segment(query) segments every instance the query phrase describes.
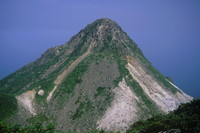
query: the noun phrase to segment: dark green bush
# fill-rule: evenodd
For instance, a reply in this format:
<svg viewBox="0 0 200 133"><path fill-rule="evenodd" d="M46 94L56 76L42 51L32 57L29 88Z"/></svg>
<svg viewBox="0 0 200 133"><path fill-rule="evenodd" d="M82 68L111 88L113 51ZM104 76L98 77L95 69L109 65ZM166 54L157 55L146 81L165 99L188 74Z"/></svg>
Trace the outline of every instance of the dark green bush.
<svg viewBox="0 0 200 133"><path fill-rule="evenodd" d="M128 132L131 133L150 133L162 131L168 131L172 129L180 129L181 131L181 133L193 133L200 132L199 128L197 127L200 122L200 99L196 99L191 102L185 104L181 104L178 109L172 112L167 115L159 115L151 118L151 119L140 121L132 125L132 126Z"/></svg>

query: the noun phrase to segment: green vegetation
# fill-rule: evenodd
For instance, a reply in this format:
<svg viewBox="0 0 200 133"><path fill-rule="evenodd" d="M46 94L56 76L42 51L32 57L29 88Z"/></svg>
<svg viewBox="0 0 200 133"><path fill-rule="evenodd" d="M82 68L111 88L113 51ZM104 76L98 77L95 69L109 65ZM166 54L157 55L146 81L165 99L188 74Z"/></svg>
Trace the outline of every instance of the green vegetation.
<svg viewBox="0 0 200 133"><path fill-rule="evenodd" d="M99 111L100 112L98 113L103 112L107 109L105 108L111 105L110 104L112 100L114 97L113 93L111 92L111 88L105 87L99 87L95 90L97 91L94 95L94 97L95 99L101 97L101 101L96 101L95 105L98 109Z"/></svg>
<svg viewBox="0 0 200 133"><path fill-rule="evenodd" d="M199 133L200 131L199 122L200 124L200 99L196 99L191 102L185 104L181 104L178 109L172 112L167 115L158 115L146 120L139 121L132 125L128 132L126 133L153 133L163 131L168 131L172 129L177 129L181 131L181 133ZM15 125L2 121L0 121L0 132L3 133L17 132L20 133L36 133L34 132L43 133L76 133L72 131L64 132L55 129L55 123L51 122L44 122L47 120L46 116L42 115L38 116L29 120L29 124L23 127L19 125ZM102 130L100 131L95 129L91 131L87 131L84 133L112 133L110 132L106 132ZM85 108L85 105L81 105L82 107L80 108ZM92 103L86 103L86 105L87 105Z"/></svg>
<svg viewBox="0 0 200 133"><path fill-rule="evenodd" d="M162 131L168 131L172 129L177 129L181 130L181 133L199 133L200 131L200 124L199 126L200 120L200 99L196 99L189 103L183 104L180 105L178 109L172 112L167 115L161 115L155 116L147 120L140 121L132 125L132 126L128 132L129 133L150 133Z"/></svg>
<svg viewBox="0 0 200 133"><path fill-rule="evenodd" d="M138 46L133 42L134 41L129 38L127 38L130 43L128 43L128 46L131 51L135 57L139 59L141 57L145 60L147 60L144 56L142 52ZM126 34L125 31L124 33Z"/></svg>
<svg viewBox="0 0 200 133"><path fill-rule="evenodd" d="M42 57L38 59L34 62L27 65L23 67L14 73L10 75L2 80L0 80L0 92L3 93L10 93L16 95L18 95L28 90L35 89L39 86L41 86L41 88L45 90L45 92L43 96L38 96L37 94L36 100L37 98L37 102L44 101L49 91L53 89L54 85L54 83L53 83L60 72L64 68L67 66L78 57L88 49L84 46L84 42L87 40L87 36L86 32L84 36L83 36L82 40L78 46L71 54L66 57L67 59L64 63L46 77L43 77L45 72L52 66L59 62L66 49L61 49L60 48L59 53L58 57L56 54L56 50L53 48L50 49L42 55Z"/></svg>
<svg viewBox="0 0 200 133"><path fill-rule="evenodd" d="M73 114L71 118L74 120L81 117L84 113L88 113L87 112L92 110L93 108L94 110L93 103L88 99L87 99L83 102L81 102L74 115Z"/></svg>
<svg viewBox="0 0 200 133"><path fill-rule="evenodd" d="M7 94L0 94L0 118L1 120L4 119L8 118L10 116L15 112L17 111L17 102L14 96Z"/></svg>
<svg viewBox="0 0 200 133"><path fill-rule="evenodd" d="M3 133L77 133L73 131L66 131L66 132L58 130L55 129L55 124L53 123L44 124L40 122L37 122L23 126L23 127L19 125L10 124L6 122L2 121L0 121L0 132ZM111 133L113 132L108 132L101 130L97 130L95 129L91 131L87 131L83 133Z"/></svg>
<svg viewBox="0 0 200 133"><path fill-rule="evenodd" d="M46 115L41 113L41 114L36 115L26 120L29 124L40 123L44 123L50 120L50 118L46 116ZM51 117L51 119L52 119L52 118Z"/></svg>
<svg viewBox="0 0 200 133"><path fill-rule="evenodd" d="M39 114L37 115L32 117L27 120L27 124L24 126L17 125L8 123L9 122L4 121L0 121L0 132L3 133L37 133L35 132L40 133L56 133L56 132L60 133L61 131L56 130L55 127L55 123L50 120L50 118L49 118L43 114Z"/></svg>
<svg viewBox="0 0 200 133"><path fill-rule="evenodd" d="M59 96L60 100L59 101L60 106L62 107L64 102L70 97L66 96L63 95L69 94L68 95L72 94L73 91L76 85L82 82L82 78L83 74L87 71L89 64L90 64L93 57L92 56L94 55L89 55L91 56L86 57L83 61L79 63L77 67L75 67L75 69L66 77L62 83L62 84L59 85L58 89L59 91L55 94L55 98Z"/></svg>
<svg viewBox="0 0 200 133"><path fill-rule="evenodd" d="M44 57L37 60L33 63L31 63L25 66L20 69L2 80L0 80L0 92L13 94L17 94L21 93L27 89L27 88L31 89L36 86L33 85L38 84L38 82L34 82L34 84L32 82L34 81L38 81L39 78L41 81L41 74L51 66L55 64L59 60L58 56L49 55L48 57ZM40 61L43 60L47 60L47 61L41 64ZM25 89L21 89L26 86L28 87ZM46 59L43 59L44 58ZM52 60L49 60L50 59Z"/></svg>
<svg viewBox="0 0 200 133"><path fill-rule="evenodd" d="M19 125L17 125L9 124L3 121L0 121L0 132L3 133L61 133L61 131L59 131L55 130L55 125L52 123L47 124L43 125L45 124L38 122L36 122L32 124L27 125L23 127Z"/></svg>
<svg viewBox="0 0 200 133"><path fill-rule="evenodd" d="M94 94L95 99L97 96L105 96L106 92L106 89L108 88L104 87L99 87L95 90L98 92Z"/></svg>
<svg viewBox="0 0 200 133"><path fill-rule="evenodd" d="M19 125L10 124L6 122L2 121L0 121L0 132L3 133L77 133L73 131L67 131L63 132L65 131L56 130L55 128L55 124L53 123L44 124L40 122L37 122L23 126L23 127ZM95 130L83 132L84 133L114 133L112 132L108 132L101 130L93 129Z"/></svg>
<svg viewBox="0 0 200 133"><path fill-rule="evenodd" d="M37 103L39 103L47 100L46 99L46 98L49 92L53 89L55 85L54 86L54 81L55 81L57 77L60 73L67 65L67 67L78 57L73 57L69 56L66 61L53 72L47 77L45 77L45 78L38 81L37 83L33 84L33 85L32 89L36 87L41 86L41 89L44 89L45 91L44 95L42 96L37 95L36 99Z"/></svg>
<svg viewBox="0 0 200 133"><path fill-rule="evenodd" d="M118 85L121 80L122 82L122 78L126 78L125 79L128 85L130 85L135 93L141 98L142 102L144 102L147 107L149 108L148 113L146 109L142 110L144 111L143 113L144 117L146 113L150 115L155 115L159 113L160 112L154 104L145 94L143 90L137 82L133 79L128 70L126 67L127 62L125 61L127 60L122 60L119 56L115 55L116 56L113 56L118 65L118 68L120 73L120 77L116 78L114 82L115 87L116 86ZM138 103L138 106L141 107L141 105L142 104Z"/></svg>
<svg viewBox="0 0 200 133"><path fill-rule="evenodd" d="M79 44L70 55L71 57L76 56L80 56L84 53L86 52L88 47L84 47L85 42L87 42L88 32L85 32L84 36L81 38L81 42Z"/></svg>
<svg viewBox="0 0 200 133"><path fill-rule="evenodd" d="M175 94L177 91L180 91L178 90L168 82L164 76L154 67L150 64L148 66L147 64L147 69L150 70L150 71L158 81L166 86L171 92Z"/></svg>
<svg viewBox="0 0 200 133"><path fill-rule="evenodd" d="M143 103L145 103L145 104L149 109L150 110L144 109L141 111L143 111L143 116L141 117L146 116L148 115L146 114L152 115L154 115L152 116L159 114L157 113L161 113L160 112L158 109L151 100L147 97L145 93L139 84L133 79L132 80L132 76L130 75L126 77L126 81L128 85L129 84L133 89L133 90L137 95L138 96L140 97ZM141 103L138 103L138 106L141 107L141 109L143 109L142 108Z"/></svg>
<svg viewBox="0 0 200 133"><path fill-rule="evenodd" d="M165 86L167 86L165 87L171 91L171 92L175 94L175 93L180 90L178 90L166 80L169 79L164 76L154 67L153 66L143 55L139 55L135 57L139 59L139 61L140 61L144 64L148 72L149 70L150 74L154 76L154 77L157 81Z"/></svg>
<svg viewBox="0 0 200 133"><path fill-rule="evenodd" d="M120 73L120 76L114 80L114 85L117 86L118 86L119 82L122 81L123 77L126 77L129 73L126 67L125 67L127 63L126 60L121 59L118 55L113 55L113 56L115 60L118 65L118 69Z"/></svg>
<svg viewBox="0 0 200 133"><path fill-rule="evenodd" d="M64 82L62 83L61 88L65 93L70 94L74 89L76 84L77 84L81 83L82 79L81 78L84 72L87 71L88 65L81 63L66 77L66 78Z"/></svg>

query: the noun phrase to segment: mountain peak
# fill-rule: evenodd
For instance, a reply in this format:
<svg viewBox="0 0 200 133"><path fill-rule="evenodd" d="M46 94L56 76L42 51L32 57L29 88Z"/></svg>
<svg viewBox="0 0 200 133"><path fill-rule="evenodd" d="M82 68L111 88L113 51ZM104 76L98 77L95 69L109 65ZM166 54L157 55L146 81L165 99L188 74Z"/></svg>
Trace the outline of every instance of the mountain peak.
<svg viewBox="0 0 200 133"><path fill-rule="evenodd" d="M191 101L192 97L188 96L156 70L151 64L143 55L141 51L137 46L115 22L109 19L99 19L84 28L68 42L64 45L58 46L50 49L37 60L22 68L0 81L0 99L3 99L0 105L4 109L0 109L0 119L8 119L19 124L25 125L29 121L47 119L44 123L55 122L58 129L65 131L71 130L79 132L84 132L93 128L102 129L115 132L120 131L123 133L136 121L149 118L160 113L167 113L177 108L180 103Z"/></svg>
<svg viewBox="0 0 200 133"><path fill-rule="evenodd" d="M108 18L101 18L96 20L92 23L97 22L112 22L113 24L114 21Z"/></svg>
<svg viewBox="0 0 200 133"><path fill-rule="evenodd" d="M77 43L77 40L84 40L85 43L82 45L85 48L90 46L90 44L93 44L92 51L99 52L107 50L111 51L116 50L114 51L121 55L128 55L132 54L133 51L140 51L140 55L141 53L141 51L134 42L133 42L116 22L110 19L106 18L101 18L103 19L99 19L88 25L75 36L73 37L71 41L75 40Z"/></svg>
<svg viewBox="0 0 200 133"><path fill-rule="evenodd" d="M107 18L101 18L103 19L99 19L88 25L83 31L89 33L94 35L92 36L100 36L102 37L98 39L104 39L106 38L101 38L109 35L111 36L115 34L115 32L119 32L123 31L121 29L115 21L114 23L114 21Z"/></svg>
<svg viewBox="0 0 200 133"><path fill-rule="evenodd" d="M102 19L98 19L91 24L95 24L106 25L112 26L111 25L119 27L117 23L114 21L110 19L106 18L100 18Z"/></svg>

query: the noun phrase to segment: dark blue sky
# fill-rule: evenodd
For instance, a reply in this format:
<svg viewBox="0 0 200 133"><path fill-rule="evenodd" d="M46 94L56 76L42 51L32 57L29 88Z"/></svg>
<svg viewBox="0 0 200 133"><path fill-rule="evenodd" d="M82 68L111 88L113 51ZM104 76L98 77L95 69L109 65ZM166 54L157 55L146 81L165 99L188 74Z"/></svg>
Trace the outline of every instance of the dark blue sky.
<svg viewBox="0 0 200 133"><path fill-rule="evenodd" d="M149 1L145 0L65 0L0 0L0 79L15 71L28 63L33 61L49 48L66 42L88 24L100 18L110 18L117 22L122 28L138 45L142 50L144 54L161 73L172 78L177 86L178 86L188 94L194 97L200 98L200 53L200 0L153 0Z"/></svg>

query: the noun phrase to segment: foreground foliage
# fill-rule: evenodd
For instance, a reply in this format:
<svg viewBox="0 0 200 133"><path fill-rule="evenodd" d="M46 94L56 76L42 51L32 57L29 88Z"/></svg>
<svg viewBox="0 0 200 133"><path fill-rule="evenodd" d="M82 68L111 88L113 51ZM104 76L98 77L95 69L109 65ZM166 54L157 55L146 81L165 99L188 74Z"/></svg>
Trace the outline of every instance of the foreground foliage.
<svg viewBox="0 0 200 133"><path fill-rule="evenodd" d="M12 95L1 93L0 94L0 102L1 100L0 105L0 120L5 119L12 115L17 109L17 102L14 96Z"/></svg>
<svg viewBox="0 0 200 133"><path fill-rule="evenodd" d="M54 123L44 124L40 122L36 122L31 124L29 124L23 127L19 125L10 124L6 122L2 121L0 121L0 133L77 133L73 131L70 131L66 132L60 131L55 129L55 125ZM94 130L85 132L86 133L110 133L112 132L108 132L101 130Z"/></svg>
<svg viewBox="0 0 200 133"><path fill-rule="evenodd" d="M159 115L147 120L140 121L132 125L131 129L127 132L130 133L156 133L162 131L168 131L172 129L178 129L182 132L180 133L199 133L200 131L200 99L196 99L189 103L183 104L180 105L178 109L172 112L167 115Z"/></svg>
<svg viewBox="0 0 200 133"><path fill-rule="evenodd" d="M181 104L178 109L172 112L167 115L160 115L150 118L152 119L144 120L140 121L132 125L132 126L128 132L129 133L156 133L162 131L168 131L172 129L178 129L183 133L199 133L200 131L200 99L196 99L191 102L185 104ZM35 120L35 122L32 122L25 126L15 125L7 123L3 121L0 121L0 133L12 133L10 132L17 133L63 133L63 132L55 129L55 124L53 123L48 123L48 124L42 121L39 121ZM108 132L96 130L85 132L88 133L110 133ZM65 133L76 133L72 131L68 131L70 132L64 132Z"/></svg>

